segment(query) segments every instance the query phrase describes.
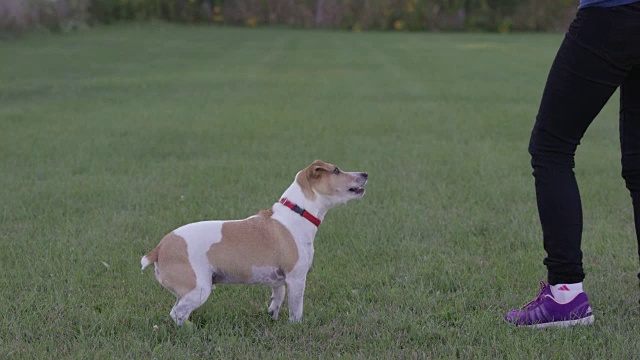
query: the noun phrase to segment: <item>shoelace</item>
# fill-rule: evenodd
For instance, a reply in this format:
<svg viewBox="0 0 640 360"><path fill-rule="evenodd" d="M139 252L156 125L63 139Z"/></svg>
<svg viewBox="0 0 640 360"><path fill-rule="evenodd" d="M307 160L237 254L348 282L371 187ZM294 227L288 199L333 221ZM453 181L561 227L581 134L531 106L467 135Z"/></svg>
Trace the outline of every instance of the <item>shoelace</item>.
<svg viewBox="0 0 640 360"><path fill-rule="evenodd" d="M543 294L547 285L544 281L540 281L540 284L541 288L539 293L533 300L526 304L522 307L523 310L533 306L542 300Z"/></svg>

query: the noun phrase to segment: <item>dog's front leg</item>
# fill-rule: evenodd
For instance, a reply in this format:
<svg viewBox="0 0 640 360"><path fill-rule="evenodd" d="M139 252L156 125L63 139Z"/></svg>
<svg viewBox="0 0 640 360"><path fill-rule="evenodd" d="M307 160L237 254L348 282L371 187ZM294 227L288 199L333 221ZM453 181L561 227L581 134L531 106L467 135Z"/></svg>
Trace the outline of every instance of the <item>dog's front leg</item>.
<svg viewBox="0 0 640 360"><path fill-rule="evenodd" d="M286 280L288 295L289 317L289 322L300 322L302 317L303 309L303 302L304 292L306 284L306 276L300 279Z"/></svg>
<svg viewBox="0 0 640 360"><path fill-rule="evenodd" d="M281 306L285 296L285 285L280 286L272 287L271 303L268 309L268 312L271 316L273 320L277 320Z"/></svg>

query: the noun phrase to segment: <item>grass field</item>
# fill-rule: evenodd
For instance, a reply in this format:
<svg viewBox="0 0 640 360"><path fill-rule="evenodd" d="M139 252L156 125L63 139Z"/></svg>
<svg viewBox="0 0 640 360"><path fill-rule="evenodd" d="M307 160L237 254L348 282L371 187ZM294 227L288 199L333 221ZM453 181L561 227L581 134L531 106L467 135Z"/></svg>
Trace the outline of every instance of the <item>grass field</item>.
<svg viewBox="0 0 640 360"><path fill-rule="evenodd" d="M546 275L527 145L546 75L562 35L531 35L367 33L242 29L148 24L101 28L74 34L30 37L0 44L0 359L215 358L593 358L620 359L638 357L638 261L629 196L620 175L617 121L617 94L589 130L576 160L585 213L584 249L587 287L597 320L593 327L536 331L516 329L502 322L503 313L532 299ZM370 172L367 196L330 211L316 238L314 267L307 280L303 323L289 324L286 303L280 321L272 322L266 312L271 290L263 287L218 286L207 303L193 314L194 329L177 328L168 315L175 298L154 280L151 269L141 273L139 259L173 228L197 220L243 218L270 207L293 180L294 173L318 157L347 169Z"/></svg>

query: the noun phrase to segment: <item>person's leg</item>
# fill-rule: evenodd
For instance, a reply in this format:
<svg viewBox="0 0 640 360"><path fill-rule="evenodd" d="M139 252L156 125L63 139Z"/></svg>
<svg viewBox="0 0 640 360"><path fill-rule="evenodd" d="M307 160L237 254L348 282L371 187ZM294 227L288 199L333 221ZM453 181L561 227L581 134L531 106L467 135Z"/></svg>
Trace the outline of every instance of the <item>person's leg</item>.
<svg viewBox="0 0 640 360"><path fill-rule="evenodd" d="M533 169L538 210L543 232L543 241L547 256L544 261L548 271L548 280L551 285L562 283L580 283L584 277L581 247L582 221L582 211L579 191L573 170L575 151L586 130L625 77L626 71L614 65L598 53L602 42L606 42L606 32L601 25L610 20L601 9L591 9L587 11L581 10L572 24L553 62L543 94L539 111L531 136L529 150Z"/></svg>
<svg viewBox="0 0 640 360"><path fill-rule="evenodd" d="M634 212L634 219L637 239L638 241L638 253L640 257L640 65L633 68L621 86L620 91L620 138L622 161L622 175L625 180L626 185L631 195Z"/></svg>
<svg viewBox="0 0 640 360"><path fill-rule="evenodd" d="M547 256L544 261L548 271L548 284L542 283L540 295L520 309L506 313L505 321L520 326L567 326L579 324L590 324L595 320L587 296L581 289L584 272L582 266L581 238L582 234L582 209L579 191L573 170L575 151L588 127L623 80L627 72L609 62L600 52L608 40L607 36L611 26L610 11L601 9L585 9L579 11L558 51L550 70L529 145L533 170L538 211L543 233L543 243ZM564 293L570 293L571 297L564 297Z"/></svg>
<svg viewBox="0 0 640 360"><path fill-rule="evenodd" d="M551 68L530 142L529 150L531 154L534 171L537 202L547 256L545 260L551 285L541 282L541 291L535 299L519 309L508 312L504 320L517 326L532 326L536 327L582 325L593 323L594 318L586 293L581 290L583 277L581 244L582 222L582 212L578 188L573 171L575 151L585 131L618 86L625 82L625 98L632 102L631 96L635 92L626 78L640 59L640 2L612 8L594 8L580 10L573 22ZM638 206L637 193L640 183L640 168L632 158L635 150L628 150L624 156L625 177L634 197L634 206ZM623 141L623 154L632 140L640 138L629 131L638 130L623 123L622 128L626 135L620 134ZM624 114L633 113L637 108L636 103L625 107ZM630 115L624 115L628 121Z"/></svg>

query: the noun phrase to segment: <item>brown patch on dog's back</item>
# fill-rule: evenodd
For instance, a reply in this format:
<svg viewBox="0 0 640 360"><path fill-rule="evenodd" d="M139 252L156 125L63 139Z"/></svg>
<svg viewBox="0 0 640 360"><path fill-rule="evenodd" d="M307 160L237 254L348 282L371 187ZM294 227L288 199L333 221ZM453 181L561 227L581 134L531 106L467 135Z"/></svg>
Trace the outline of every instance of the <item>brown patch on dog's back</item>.
<svg viewBox="0 0 640 360"><path fill-rule="evenodd" d="M196 286L196 276L188 257L186 240L172 232L167 235L162 239L157 248L157 269L158 279L162 285L171 291L180 298L193 290Z"/></svg>
<svg viewBox="0 0 640 360"><path fill-rule="evenodd" d="M273 215L273 211L272 208L267 209L269 210L260 210L257 215L260 216L264 217L269 218Z"/></svg>
<svg viewBox="0 0 640 360"><path fill-rule="evenodd" d="M294 239L289 230L279 222L269 217L259 216L243 220L226 222L222 226L222 238L220 242L212 245L207 253L209 261L215 271L222 273L220 277L225 283L250 282L252 275L252 267L272 266L282 270L286 273L290 272L298 261L298 250Z"/></svg>

